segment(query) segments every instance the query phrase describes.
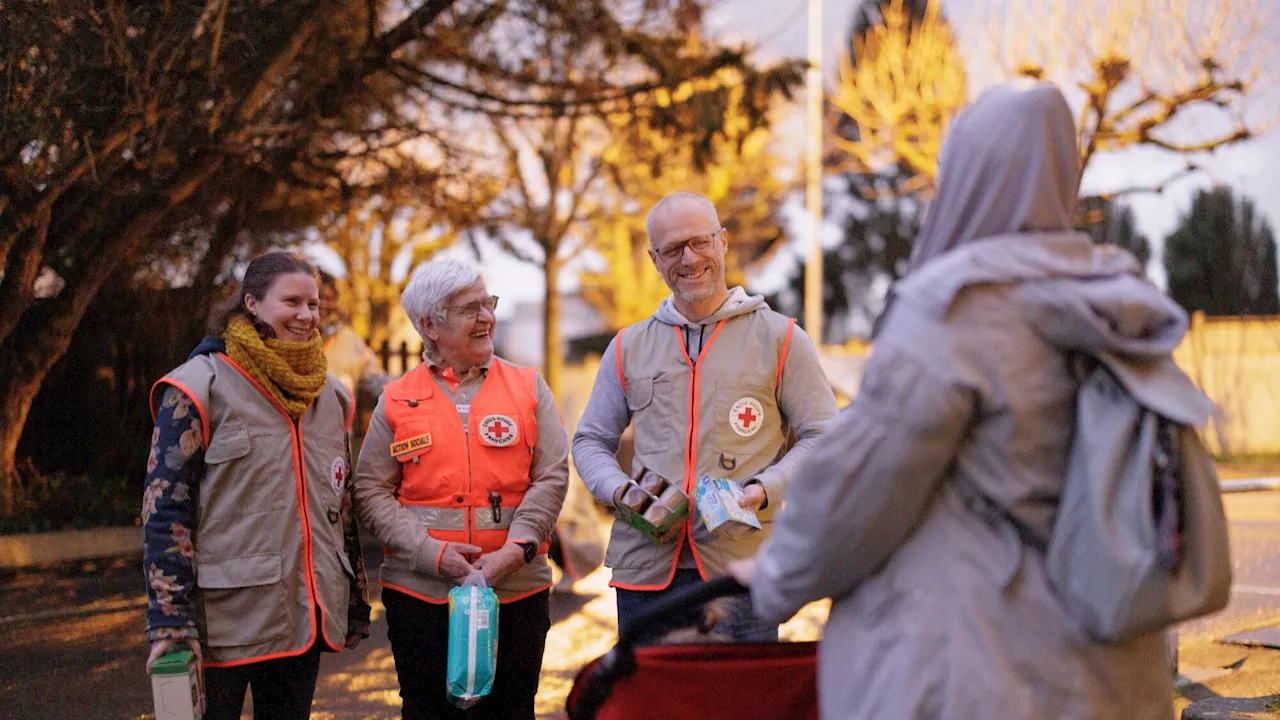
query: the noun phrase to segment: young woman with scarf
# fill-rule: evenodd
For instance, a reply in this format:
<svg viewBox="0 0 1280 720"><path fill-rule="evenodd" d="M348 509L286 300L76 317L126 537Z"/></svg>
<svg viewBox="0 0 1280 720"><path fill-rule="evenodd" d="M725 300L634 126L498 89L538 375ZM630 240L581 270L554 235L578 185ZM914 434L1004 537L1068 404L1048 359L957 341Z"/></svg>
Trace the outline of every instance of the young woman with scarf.
<svg viewBox="0 0 1280 720"><path fill-rule="evenodd" d="M315 269L299 255L275 251L252 260L239 290L213 315L209 335L183 364L157 382L151 394L155 424L143 507L144 561L149 597L145 634L152 647L147 667L172 646L185 642L204 661L208 719L239 718L248 688L253 690L255 719L309 718L322 651L340 652L368 636L370 609L353 508L347 435L355 403L341 382L328 373L319 326L319 294Z"/></svg>

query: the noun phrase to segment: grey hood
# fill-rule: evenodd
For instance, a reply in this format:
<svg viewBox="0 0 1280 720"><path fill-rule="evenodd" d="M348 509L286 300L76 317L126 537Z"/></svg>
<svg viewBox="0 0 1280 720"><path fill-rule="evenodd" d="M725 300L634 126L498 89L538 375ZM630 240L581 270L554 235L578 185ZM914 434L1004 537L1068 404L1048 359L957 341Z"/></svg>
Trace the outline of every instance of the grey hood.
<svg viewBox="0 0 1280 720"><path fill-rule="evenodd" d="M1086 235L1075 233L1044 233L997 237L965 245L937 258L901 282L897 290L899 299L937 317L943 317L960 292L975 285L1017 284L1011 299L1040 338L1065 353L1080 352L1102 361L1144 406L1186 425L1202 425L1212 413L1213 404L1172 361L1171 354L1187 332L1188 318L1182 308L1142 277L1136 258L1116 246L1095 246Z"/></svg>
<svg viewBox="0 0 1280 720"><path fill-rule="evenodd" d="M716 312L696 323L687 319L675 308L673 297L668 296L654 313L653 317L663 323L679 327L696 328L717 323L722 319L748 314L762 308L768 307L761 295L748 295L742 287L735 287L730 289L728 297Z"/></svg>
<svg viewBox="0 0 1280 720"><path fill-rule="evenodd" d="M951 251L978 241L1011 233L1063 232L1071 228L1080 176L1079 158L1073 112L1055 84L1023 81L987 89L973 104L961 112L947 132L940 155L936 195L929 206L909 262L909 274Z"/></svg>

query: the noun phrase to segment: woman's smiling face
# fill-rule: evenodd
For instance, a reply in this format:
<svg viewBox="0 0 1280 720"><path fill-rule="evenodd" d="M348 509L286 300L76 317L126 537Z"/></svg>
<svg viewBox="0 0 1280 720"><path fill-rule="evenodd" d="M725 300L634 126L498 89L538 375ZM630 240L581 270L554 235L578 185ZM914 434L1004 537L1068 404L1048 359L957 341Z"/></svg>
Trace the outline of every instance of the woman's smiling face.
<svg viewBox="0 0 1280 720"><path fill-rule="evenodd" d="M261 322L272 328L276 338L298 342L310 341L320 322L320 305L318 284L313 275L297 272L279 275L268 289L264 297L260 299L250 295L245 296L245 308Z"/></svg>

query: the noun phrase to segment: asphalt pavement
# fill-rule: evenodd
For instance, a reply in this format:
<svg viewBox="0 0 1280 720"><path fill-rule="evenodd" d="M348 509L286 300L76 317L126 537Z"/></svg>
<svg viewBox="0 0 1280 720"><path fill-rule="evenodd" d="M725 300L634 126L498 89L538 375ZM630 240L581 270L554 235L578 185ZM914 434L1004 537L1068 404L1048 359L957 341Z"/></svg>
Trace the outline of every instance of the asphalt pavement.
<svg viewBox="0 0 1280 720"><path fill-rule="evenodd" d="M0 571L0 720L135 720L152 718L149 680L143 669L146 651L142 635L144 588L139 556L100 562L82 562L27 571ZM1220 614L1186 624L1179 631L1181 683L1176 705L1213 695L1253 697L1280 693L1280 650L1229 643L1222 639L1251 632L1280 626L1280 492L1253 492L1224 495L1231 526L1235 578L1231 604ZM607 585L607 570L601 570L578 583L573 594L556 593L552 598L553 626L548 640L538 704L539 720L558 718L575 674L585 663L609 650L617 635L614 595ZM324 656L313 715L318 720L369 720L398 717L397 685L380 604L376 602L373 635L353 651ZM826 607L815 603L784 627L784 639L813 639L819 634ZM1280 629L1270 634L1280 641Z"/></svg>

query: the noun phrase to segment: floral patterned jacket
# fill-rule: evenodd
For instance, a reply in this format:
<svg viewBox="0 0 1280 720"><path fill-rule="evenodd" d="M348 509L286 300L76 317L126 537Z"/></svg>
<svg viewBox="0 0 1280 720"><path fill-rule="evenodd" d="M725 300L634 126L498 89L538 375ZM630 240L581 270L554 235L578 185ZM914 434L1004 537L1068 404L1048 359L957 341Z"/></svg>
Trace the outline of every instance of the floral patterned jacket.
<svg viewBox="0 0 1280 720"><path fill-rule="evenodd" d="M196 584L195 551L198 512L197 495L205 470L201 420L191 400L176 388L170 387L165 390L157 415L148 464L142 511L144 562L149 601L146 616L146 636L149 643L162 639L200 639L192 605L192 592ZM353 510L354 494L350 485L344 494L341 507L346 553L357 578L352 581L348 614L348 637L369 637L370 611L366 574L360 550L358 530Z"/></svg>

